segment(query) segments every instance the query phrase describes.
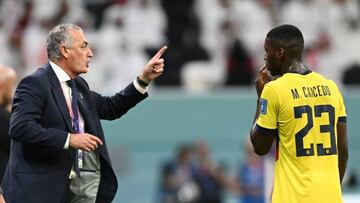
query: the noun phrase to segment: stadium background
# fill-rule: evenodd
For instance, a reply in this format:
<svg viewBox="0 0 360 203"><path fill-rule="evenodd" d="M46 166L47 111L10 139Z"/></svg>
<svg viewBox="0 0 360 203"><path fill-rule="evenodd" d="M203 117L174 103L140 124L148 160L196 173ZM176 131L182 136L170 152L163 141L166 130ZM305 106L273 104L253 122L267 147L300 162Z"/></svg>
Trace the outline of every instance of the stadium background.
<svg viewBox="0 0 360 203"><path fill-rule="evenodd" d="M156 49L167 43L169 49L164 56L166 60L166 70L162 78L150 87L150 97L119 120L111 122L103 122L113 162L119 181L119 189L115 202L130 203L140 203L155 202L159 181L160 167L163 162L173 157L176 149L180 144L193 142L201 137L208 143L213 159L226 164L229 175L235 177L240 163L245 161L244 141L247 137L253 119L256 97L252 83L254 75L263 63L263 40L268 30L273 26L284 23L291 23L296 25L303 31L306 48L304 59L311 68L337 82L344 94L348 115L348 129L350 153L348 170L354 178L360 176L360 167L358 163L360 155L359 123L360 119L360 70L360 4L358 0L162 0L0 0L0 63L13 66L21 77L31 72L46 62L45 39L50 28L59 23L69 22L83 26L95 56L90 65L90 72L85 76L93 89L108 95L120 89L133 80ZM359 198L360 190L358 183L352 186L344 185L344 194L349 198ZM228 193L226 202L237 202L234 194Z"/></svg>

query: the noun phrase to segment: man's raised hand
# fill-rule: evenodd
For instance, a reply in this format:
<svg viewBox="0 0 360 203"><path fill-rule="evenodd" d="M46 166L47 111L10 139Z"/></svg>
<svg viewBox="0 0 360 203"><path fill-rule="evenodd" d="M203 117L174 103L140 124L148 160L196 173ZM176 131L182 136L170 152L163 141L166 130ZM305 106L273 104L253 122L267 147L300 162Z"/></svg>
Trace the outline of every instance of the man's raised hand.
<svg viewBox="0 0 360 203"><path fill-rule="evenodd" d="M168 46L163 46L148 62L145 66L145 67L143 71L139 77L140 77L140 79L148 83L155 79L163 73L164 69L164 60L162 57L163 53L166 51L167 47Z"/></svg>

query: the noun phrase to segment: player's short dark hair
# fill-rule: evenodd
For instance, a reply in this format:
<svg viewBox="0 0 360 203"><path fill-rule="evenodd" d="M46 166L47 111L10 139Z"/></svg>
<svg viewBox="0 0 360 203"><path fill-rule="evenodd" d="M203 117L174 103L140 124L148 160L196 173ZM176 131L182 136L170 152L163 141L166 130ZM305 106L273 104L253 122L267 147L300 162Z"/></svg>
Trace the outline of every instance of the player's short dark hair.
<svg viewBox="0 0 360 203"><path fill-rule="evenodd" d="M296 26L287 24L285 24L276 27L270 30L267 35L267 38L277 41L284 45L291 47L297 46L298 47L303 47L304 45L304 40L303 36L301 32Z"/></svg>

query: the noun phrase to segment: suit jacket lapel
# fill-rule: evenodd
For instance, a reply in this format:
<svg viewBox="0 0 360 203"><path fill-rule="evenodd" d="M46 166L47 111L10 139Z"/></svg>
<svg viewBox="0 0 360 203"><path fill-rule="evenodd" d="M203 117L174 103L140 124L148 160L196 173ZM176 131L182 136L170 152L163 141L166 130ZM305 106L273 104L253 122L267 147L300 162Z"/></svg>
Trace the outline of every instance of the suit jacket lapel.
<svg viewBox="0 0 360 203"><path fill-rule="evenodd" d="M68 110L66 102L61 86L57 77L55 73L51 67L49 63L44 67L47 71L49 78L49 80L52 86L52 88L51 90L59 109L64 120L70 132L74 132L73 131L71 123L71 118L69 113Z"/></svg>

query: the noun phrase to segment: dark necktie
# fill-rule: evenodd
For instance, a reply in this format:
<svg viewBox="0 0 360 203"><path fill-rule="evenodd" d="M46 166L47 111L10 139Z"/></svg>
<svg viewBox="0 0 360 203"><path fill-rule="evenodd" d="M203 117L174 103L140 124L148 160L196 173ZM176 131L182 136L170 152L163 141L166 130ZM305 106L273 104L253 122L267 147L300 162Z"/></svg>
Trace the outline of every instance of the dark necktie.
<svg viewBox="0 0 360 203"><path fill-rule="evenodd" d="M71 79L73 80L68 80L67 83L71 89L72 95L72 99L71 106L73 114L71 117L72 121L72 126L75 133L80 133L80 124L79 120L78 103L78 92L76 86L75 80ZM74 169L76 173L76 174L80 176L79 159L79 153L77 149L75 155L75 160Z"/></svg>

